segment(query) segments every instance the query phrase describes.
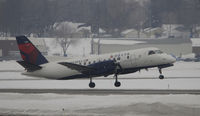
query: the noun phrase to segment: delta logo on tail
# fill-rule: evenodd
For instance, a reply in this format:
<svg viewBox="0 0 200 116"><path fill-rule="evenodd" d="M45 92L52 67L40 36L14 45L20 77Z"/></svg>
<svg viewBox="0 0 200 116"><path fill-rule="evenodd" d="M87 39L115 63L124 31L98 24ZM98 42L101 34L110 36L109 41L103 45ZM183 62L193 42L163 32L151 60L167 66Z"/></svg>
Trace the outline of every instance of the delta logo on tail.
<svg viewBox="0 0 200 116"><path fill-rule="evenodd" d="M40 65L48 62L44 56L42 56L38 49L24 36L17 36L16 39L18 44L18 48L19 48L22 59L26 62L29 63L36 65Z"/></svg>

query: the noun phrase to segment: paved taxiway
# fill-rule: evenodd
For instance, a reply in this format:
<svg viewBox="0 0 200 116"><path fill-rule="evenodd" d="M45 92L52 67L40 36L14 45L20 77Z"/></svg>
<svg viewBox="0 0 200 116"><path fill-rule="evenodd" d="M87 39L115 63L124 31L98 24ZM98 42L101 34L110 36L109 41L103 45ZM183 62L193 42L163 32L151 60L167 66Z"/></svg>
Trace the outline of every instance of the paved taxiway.
<svg viewBox="0 0 200 116"><path fill-rule="evenodd" d="M23 93L30 94L47 93L65 94L73 94L90 95L108 95L115 94L119 95L130 94L198 94L198 95L200 94L200 90L147 90L141 89L143 90L138 89L130 90L110 89L0 89L0 93Z"/></svg>
<svg viewBox="0 0 200 116"><path fill-rule="evenodd" d="M120 95L149 94L165 94L163 95L172 94L191 94L200 95L200 84L199 86L200 78L198 77L192 77L188 78L184 77L183 78L179 77L170 77L163 80L162 80L155 78L148 78L142 77L144 78L120 78L120 82L123 83L121 87L117 88L113 86L114 80L113 78L94 78L94 82L96 83L96 87L94 89L90 89L88 86L88 79L82 79L62 81L58 80L50 80L34 78L22 79L24 78L12 79L14 78L9 79L3 78L5 79L0 79L0 93L11 93L34 94L47 93L64 94L83 95L112 95L112 94L116 95Z"/></svg>

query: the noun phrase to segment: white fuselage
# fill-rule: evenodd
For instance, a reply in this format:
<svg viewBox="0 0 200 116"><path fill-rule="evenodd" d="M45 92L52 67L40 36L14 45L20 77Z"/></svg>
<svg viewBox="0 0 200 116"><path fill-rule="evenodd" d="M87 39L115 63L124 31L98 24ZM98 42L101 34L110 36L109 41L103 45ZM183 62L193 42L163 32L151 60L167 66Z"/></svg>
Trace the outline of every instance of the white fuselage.
<svg viewBox="0 0 200 116"><path fill-rule="evenodd" d="M65 77L66 79L69 77L82 74L81 73L81 72L69 68L58 63L61 62L67 62L84 66L87 66L92 64L109 60L114 60L114 59L120 64L121 68L125 70L128 69L138 69L147 68L156 67L160 65L171 64L175 62L175 58L172 57L172 56L165 53L162 53L159 49L155 48L144 48L142 49L132 50L120 52L92 56L79 58L53 62L48 63L41 65L42 69L34 71L35 72L27 72L23 73L23 74L32 76L50 78L48 79L60 79Z"/></svg>

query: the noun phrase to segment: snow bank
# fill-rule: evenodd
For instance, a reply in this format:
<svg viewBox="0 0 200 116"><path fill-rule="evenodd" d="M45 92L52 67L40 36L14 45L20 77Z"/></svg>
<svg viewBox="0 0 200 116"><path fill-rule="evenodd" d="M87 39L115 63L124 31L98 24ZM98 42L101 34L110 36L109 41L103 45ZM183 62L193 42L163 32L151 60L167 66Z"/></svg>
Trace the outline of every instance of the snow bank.
<svg viewBox="0 0 200 116"><path fill-rule="evenodd" d="M100 44L112 44L125 45L132 45L142 43L146 43L144 41L140 41L128 40L105 40L101 39L100 42ZM94 42L97 43L98 43L99 39L94 39Z"/></svg>
<svg viewBox="0 0 200 116"><path fill-rule="evenodd" d="M131 116L136 114L140 116L153 116L161 114L175 115L181 113L181 116L186 116L189 114L185 114L184 115L185 111L194 114L199 114L200 102L199 103L200 96L192 95L119 95L97 96L81 95L45 94L30 94L0 93L0 114L9 115L7 114L29 115L52 115L50 116L57 115L69 116L74 115L74 116L101 115L111 115L115 116L121 114L119 115L124 115ZM175 111L172 110L175 109Z"/></svg>
<svg viewBox="0 0 200 116"><path fill-rule="evenodd" d="M15 71L13 72L18 71L22 71L23 69L24 68L15 61L3 61L1 62L0 63L0 71L11 71L9 72Z"/></svg>

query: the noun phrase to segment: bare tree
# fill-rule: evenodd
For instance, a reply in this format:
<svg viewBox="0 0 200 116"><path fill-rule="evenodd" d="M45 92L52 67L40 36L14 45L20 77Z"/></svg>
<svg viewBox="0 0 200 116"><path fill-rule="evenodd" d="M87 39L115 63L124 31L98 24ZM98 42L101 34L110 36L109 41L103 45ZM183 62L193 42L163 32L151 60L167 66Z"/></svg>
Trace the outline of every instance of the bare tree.
<svg viewBox="0 0 200 116"><path fill-rule="evenodd" d="M148 19L148 9L146 7L148 4L148 2L145 2L144 0L142 1L144 2L140 3L133 1L129 1L128 3L130 4L126 5L132 10L128 12L130 12L129 16L128 14L128 19L127 23L129 26L129 28L133 28L137 30L137 37L140 38L140 36L142 29L146 28L145 27L145 23L147 23Z"/></svg>
<svg viewBox="0 0 200 116"><path fill-rule="evenodd" d="M66 52L72 41L71 38L73 38L73 36L77 30L76 26L72 23L70 22L61 22L63 23L55 24L54 28L55 26L55 30L54 30L56 37L56 41L62 48L64 57L65 56L67 56L67 53Z"/></svg>

